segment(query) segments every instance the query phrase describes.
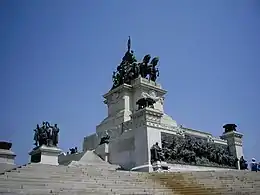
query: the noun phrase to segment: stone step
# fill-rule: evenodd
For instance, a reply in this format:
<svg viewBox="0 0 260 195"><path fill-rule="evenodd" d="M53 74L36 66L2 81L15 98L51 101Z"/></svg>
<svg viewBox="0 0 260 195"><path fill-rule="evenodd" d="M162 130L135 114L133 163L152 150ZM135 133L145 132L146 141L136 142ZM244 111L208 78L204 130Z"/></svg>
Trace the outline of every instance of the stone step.
<svg viewBox="0 0 260 195"><path fill-rule="evenodd" d="M44 187L51 188L52 188L52 185L46 185L41 183L37 184L34 183L26 184L24 181L23 186L25 189L26 187L24 186L28 186L33 185L33 187L37 187L36 188L40 186L41 187L46 186ZM75 186L79 189L81 189L82 186L83 188L84 190L86 187L85 185L81 186L77 184L80 184L78 183L76 184L73 184L73 186L77 185ZM186 188L185 186L185 190L191 190L196 189L198 188L192 187L187 186ZM14 189L17 189L17 186L15 187L14 188L15 184L11 184L8 186ZM106 186L109 188L117 188L118 185L113 185L115 186L111 185L113 186ZM100 188L98 187L103 186L99 184L94 187ZM73 187L69 187L68 184L64 184L66 185L66 188L71 188ZM127 185L123 185L124 188L128 186L129 185L125 186ZM64 186L59 186L59 188L61 188ZM93 184L91 187L94 188ZM56 184L53 185L57 186ZM20 187L19 185L18 190ZM2 184L1 187L3 187ZM224 188L225 190L227 189L225 188ZM105 187L104 185L103 187ZM180 190L182 190L181 188Z"/></svg>
<svg viewBox="0 0 260 195"><path fill-rule="evenodd" d="M148 185L151 187L158 187L159 185L160 184L156 184L141 182L143 183L135 182L113 182L115 183L104 181L95 182L93 181L75 182L66 182L62 181L48 182L42 181L44 182L36 181L27 181L19 182L12 180L8 181L2 181L0 182L0 186L4 186L6 187L14 185L19 187L20 188L23 186L31 185L46 186L75 186L75 185L80 187L81 186L85 187L86 186L98 187L103 186L124 186L124 187L128 186L143 187L147 185Z"/></svg>
<svg viewBox="0 0 260 195"><path fill-rule="evenodd" d="M50 185L38 184L32 184L18 185L14 184L2 185L0 183L0 188L11 189L22 189L26 190L37 189L43 189L62 190L79 190L94 189L98 189L102 188L103 189L107 189L104 191L110 191L116 189L118 190L131 189L139 191L143 191L143 190L148 188L147 186L123 185L102 185L98 184L94 185L82 185L78 184L70 185L54 185L48 184ZM162 190L167 188L164 187L150 187L149 189L158 190Z"/></svg>
<svg viewBox="0 0 260 195"><path fill-rule="evenodd" d="M41 172L39 171L53 172L53 171L61 173L66 172L76 173L85 172L90 172L88 171L97 172L103 172L107 173L112 172L117 172L116 170L110 169L106 169L92 168L76 169L50 169L52 170L48 169L40 169L36 168L38 169L30 168L26 168L22 169L18 169L10 171L11 172L26 171L24 172L28 171Z"/></svg>
<svg viewBox="0 0 260 195"><path fill-rule="evenodd" d="M177 178L175 179L180 178L178 179L185 178L186 180L191 179L195 179L193 178L200 179L211 179L226 180L226 181L233 180L243 180L246 178L237 176L233 177L226 177L226 178L214 176L202 176L204 175L196 176L189 177L183 176L179 176L173 175L171 176L154 176L149 178L161 178L161 180L170 178L170 177L174 179ZM250 176L245 179L250 180L254 179L252 180L256 181L255 180L259 181L260 180L260 176L256 177L252 176L250 178Z"/></svg>
<svg viewBox="0 0 260 195"><path fill-rule="evenodd" d="M25 166L22 167L31 167L35 168L35 167L39 168L43 168L42 167L50 169L55 168L61 168L61 169L65 167L65 168L69 168L74 169L88 167L97 167L106 168L108 167L118 169L119 167L118 165L108 164L104 163L106 164L101 164L97 163L93 164L90 163L82 165L65 166L63 165L51 165L35 163L36 164L29 164Z"/></svg>
<svg viewBox="0 0 260 195"><path fill-rule="evenodd" d="M140 176L142 175L137 175L129 173L117 172L109 172L97 171L89 170L91 171L71 172L65 172L67 171L61 172L55 172L57 171L48 172L43 170L39 171L18 171L16 170L11 172L7 172L3 175L21 174L31 174L33 173L38 174L53 175L51 174L71 175L84 175L88 174L88 175L92 174L95 175L111 175L126 176L130 176L137 177L135 176Z"/></svg>
<svg viewBox="0 0 260 195"><path fill-rule="evenodd" d="M88 173L86 172L93 173L99 173L101 172L105 174L117 173L120 174L137 175L146 175L144 174L138 174L134 172L121 171L109 170L93 169L95 168L90 169L90 168L79 170L70 170L68 169L58 170L53 169L55 170L36 169L32 169L26 168L28 169L21 169L13 170L9 172L5 172L7 173L20 172L43 172L50 173L54 172L59 173Z"/></svg>
<svg viewBox="0 0 260 195"><path fill-rule="evenodd" d="M122 189L115 189L111 191L109 191L102 189L95 189L75 190L70 190L54 191L56 190L45 191L37 189L38 190L32 189L34 190L20 190L12 189L11 192L22 192L28 194L32 192L34 193L36 192L40 193L47 192L45 193L52 192L52 194L63 194L69 192L72 194L75 193L77 194L82 193L89 194L90 192L93 193L102 194L106 193L111 194L122 193ZM174 191L167 189L159 190L155 190L145 189L143 192L139 190L125 189L124 188L124 193L129 195L130 193L147 194L156 194L154 195L162 194L176 194L178 193L174 193ZM195 190L191 191L185 190L187 191L179 191L178 194L189 194L196 195L196 194L201 195L209 195L209 193L212 194L226 194L224 195L231 194L238 194L237 192L233 191L225 192L217 192L211 191ZM250 193L242 192L240 194L248 194Z"/></svg>
<svg viewBox="0 0 260 195"><path fill-rule="evenodd" d="M197 193L200 192L199 194L203 194L201 193L205 191L202 189L203 190L200 189L188 187L185 187L185 189L179 189L178 192L182 192L182 193L186 192L184 193L189 192L196 191ZM217 189L220 191L218 192L225 190L223 191L227 191L227 190L225 187L223 190ZM68 190L71 191L73 190L69 189L65 189L64 191ZM121 190L117 188L118 189L113 190L116 191ZM87 192L89 192L89 189L87 189ZM83 189L86 190L86 188ZM93 190L94 189L90 190L93 191Z"/></svg>
<svg viewBox="0 0 260 195"><path fill-rule="evenodd" d="M0 192L5 192L20 193L24 193L33 195L40 194L44 194L44 193L48 194L52 193L53 194L59 193L62 194L63 192L77 193L90 193L88 192L97 193L122 193L122 189L123 190L125 194L138 193L151 193L155 194L160 193L172 193L174 192L170 189L148 189L150 188L144 189L130 189L126 188L118 189L99 188L98 189L94 188L86 188L82 190L72 189L62 189L64 190L56 189L32 189L12 189L0 188Z"/></svg>
<svg viewBox="0 0 260 195"><path fill-rule="evenodd" d="M37 175L41 177L41 176L45 177L43 176L65 176L63 177L67 176L70 177L68 176L75 177L73 176L83 177L87 176L100 177L114 177L121 178L119 177L138 178L144 178L146 177L132 175L122 174L110 173L112 174L105 174L99 173L101 174L85 173L79 174L63 173L64 174L54 172L52 173L38 172L40 173L34 172L20 172L22 173L16 172L12 172L8 173L4 173L6 174L0 176L1 179L1 177L12 176L17 176L21 175L24 176L28 176L28 177Z"/></svg>
<svg viewBox="0 0 260 195"><path fill-rule="evenodd" d="M129 177L111 176L106 177L104 176L86 176L88 175L82 176L68 176L54 175L50 176L48 175L44 176L38 175L33 175L27 176L29 175L24 175L20 174L22 175L7 175L4 177L0 177L0 180L13 179L11 178L25 179L29 178L30 179L36 179L40 180L43 179L54 180L59 179L68 180L72 180L76 179L81 180L107 180L114 181L112 180L130 181L139 181L143 179L139 178Z"/></svg>
<svg viewBox="0 0 260 195"><path fill-rule="evenodd" d="M44 173L35 173L31 172L29 173L10 173L3 175L0 176L0 178L17 177L33 177L38 176L39 178L52 177L65 177L69 178L71 177L88 178L133 178L131 179L138 178L143 178L141 177L132 176L127 175L111 174L105 174L107 175L99 174L92 174L88 173L84 174L68 174L70 173L64 174L53 173L51 174L47 174L43 172Z"/></svg>

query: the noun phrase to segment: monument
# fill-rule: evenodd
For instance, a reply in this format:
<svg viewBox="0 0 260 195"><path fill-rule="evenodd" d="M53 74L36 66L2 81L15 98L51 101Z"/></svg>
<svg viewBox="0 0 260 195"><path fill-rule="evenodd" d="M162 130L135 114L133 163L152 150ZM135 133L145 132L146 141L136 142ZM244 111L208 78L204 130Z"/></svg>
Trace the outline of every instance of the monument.
<svg viewBox="0 0 260 195"><path fill-rule="evenodd" d="M58 141L59 128L58 128L57 124L53 125L53 126L48 122L43 121L41 127L37 124L36 128L34 131L34 139L35 143L34 144L36 147L28 154L32 157L30 157L30 162L33 163L49 164L54 165L58 165L58 155L62 152L60 151L62 150L57 147Z"/></svg>
<svg viewBox="0 0 260 195"><path fill-rule="evenodd" d="M112 88L103 97L105 98L104 102L107 106L108 110L107 116L96 128L96 133L84 138L83 151L95 150L98 155L105 160L113 164L117 164L126 170L147 171L154 171L162 168L169 171L175 167L194 168L205 168L209 169L213 167L230 168L239 168L239 164L238 159L243 156L242 145L242 134L236 131L236 124L228 124L224 126L225 130L223 134L220 138L213 137L210 133L205 132L183 127L179 125L168 115L164 111L164 100L167 92L157 81L159 74L158 63L159 65L159 57L155 57L151 60L151 54L146 54L141 62L137 60L131 47L131 40L129 36L127 46L127 50L121 62L117 67L112 77L113 81Z"/></svg>

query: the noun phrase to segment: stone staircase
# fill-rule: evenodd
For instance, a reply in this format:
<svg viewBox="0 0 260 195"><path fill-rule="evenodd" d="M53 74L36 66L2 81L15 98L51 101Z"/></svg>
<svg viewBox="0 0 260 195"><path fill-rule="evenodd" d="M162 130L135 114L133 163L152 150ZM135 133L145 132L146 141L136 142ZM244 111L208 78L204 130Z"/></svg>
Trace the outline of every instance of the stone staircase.
<svg viewBox="0 0 260 195"><path fill-rule="evenodd" d="M162 194L191 195L228 194L232 195L239 194L251 194L260 195L260 173L245 171L213 171L162 173L142 173L116 170L118 166L102 163L88 163L83 166L78 164L69 166L58 166L38 164L29 164L12 170L0 175L0 194L13 195L21 194L34 195L75 195L88 195L123 194L127 195L134 194L153 194L158 195Z"/></svg>

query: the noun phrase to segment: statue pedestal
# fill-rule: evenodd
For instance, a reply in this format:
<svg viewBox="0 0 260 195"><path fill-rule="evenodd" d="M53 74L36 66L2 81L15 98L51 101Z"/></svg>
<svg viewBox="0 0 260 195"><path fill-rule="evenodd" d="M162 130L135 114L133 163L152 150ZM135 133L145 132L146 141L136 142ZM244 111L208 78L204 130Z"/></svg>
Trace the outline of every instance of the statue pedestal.
<svg viewBox="0 0 260 195"><path fill-rule="evenodd" d="M100 145L95 149L95 153L103 159L104 161L108 162L109 160L109 144L105 143Z"/></svg>
<svg viewBox="0 0 260 195"><path fill-rule="evenodd" d="M34 148L29 154L31 156L30 161L32 163L37 163L53 165L59 165L58 160L58 156L62 151L62 150L56 147L50 147L43 145L42 146Z"/></svg>
<svg viewBox="0 0 260 195"><path fill-rule="evenodd" d="M232 155L238 159L240 159L243 154L242 142L243 134L236 131L231 131L229 132L224 132L222 136L220 136L221 139L226 140L227 140L227 145L228 143L229 150ZM240 169L240 165L238 160L237 164L237 168Z"/></svg>

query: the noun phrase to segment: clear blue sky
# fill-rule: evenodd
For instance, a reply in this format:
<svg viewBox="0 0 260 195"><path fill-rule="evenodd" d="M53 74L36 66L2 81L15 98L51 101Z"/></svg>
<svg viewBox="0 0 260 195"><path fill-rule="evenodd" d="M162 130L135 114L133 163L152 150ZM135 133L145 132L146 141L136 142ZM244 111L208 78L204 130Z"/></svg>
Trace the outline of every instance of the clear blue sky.
<svg viewBox="0 0 260 195"><path fill-rule="evenodd" d="M23 1L4 0L0 2L0 85L1 94L0 109L0 139L13 142L13 151L17 154L17 164L26 163L28 159L28 152L33 148L33 129L44 120L59 124L60 130L60 147L66 151L71 147L77 146L82 147L83 137L95 131L95 127L107 114L106 107L103 103L102 95L110 89L112 84L111 77L113 71L121 60L126 48L127 36L132 35L132 45L138 59L149 53L153 56L160 56L160 76L159 81L168 92L165 103L165 109L178 123L188 127L209 132L216 136L221 135L223 131L222 126L226 123L236 123L239 131L244 134L244 153L247 158L255 157L260 160L259 148L260 94L260 1L254 0L176 1L172 0L156 1L118 1L67 1L55 0Z"/></svg>

